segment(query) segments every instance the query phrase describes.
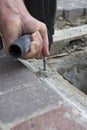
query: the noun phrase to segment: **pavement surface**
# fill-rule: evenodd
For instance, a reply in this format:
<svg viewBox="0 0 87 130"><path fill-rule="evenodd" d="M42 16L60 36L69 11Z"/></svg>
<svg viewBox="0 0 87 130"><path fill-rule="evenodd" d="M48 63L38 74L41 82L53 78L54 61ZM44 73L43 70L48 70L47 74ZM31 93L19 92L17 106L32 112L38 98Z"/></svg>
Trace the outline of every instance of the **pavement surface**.
<svg viewBox="0 0 87 130"><path fill-rule="evenodd" d="M42 81L36 74L31 71L31 69L27 68L17 60L13 59L10 57L5 56L1 55L0 58L0 130L59 130L86 130L87 126L87 119L82 116L80 112L71 104L65 100L62 96L51 88L50 85L46 84L46 82Z"/></svg>
<svg viewBox="0 0 87 130"><path fill-rule="evenodd" d="M74 1L70 0L57 0L57 18L59 18L61 16L68 20L70 20L85 16L87 16L87 1L85 0L80 0L82 1L78 0L72 0Z"/></svg>
<svg viewBox="0 0 87 130"><path fill-rule="evenodd" d="M87 5L87 0L57 0L58 6L63 6L70 5L74 5L75 6L76 5L83 6Z"/></svg>

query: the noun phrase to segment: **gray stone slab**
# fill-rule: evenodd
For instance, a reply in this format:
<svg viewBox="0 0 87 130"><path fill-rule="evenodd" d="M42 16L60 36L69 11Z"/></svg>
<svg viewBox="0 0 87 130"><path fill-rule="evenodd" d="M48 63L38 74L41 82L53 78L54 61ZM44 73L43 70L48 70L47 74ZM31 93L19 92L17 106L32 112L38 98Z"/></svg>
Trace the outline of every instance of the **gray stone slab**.
<svg viewBox="0 0 87 130"><path fill-rule="evenodd" d="M73 1L72 0L57 0L57 8L60 8L60 7L62 8L65 9L65 10L68 9L67 14L68 16L67 16L69 18L70 17L72 18L72 16L74 16L73 19L77 17L81 17L82 15L84 15L84 7L86 9L85 7L87 7L87 0L73 0ZM83 14L81 10L83 9ZM71 14L69 14L69 10ZM78 6L80 9L78 9ZM72 7L73 7L73 10ZM87 15L86 13L85 14ZM68 8L69 8L69 9ZM85 11L86 12L86 11ZM72 13L71 12L72 12Z"/></svg>
<svg viewBox="0 0 87 130"><path fill-rule="evenodd" d="M26 119L25 120L33 115L37 115L37 113L41 113L42 111L46 111L56 106L58 106L59 102L62 101L61 97L55 93L52 89L43 82L40 80L39 80L37 76L31 72L18 61L13 59L9 57L6 57L2 58L1 56L0 61L0 123L2 123L6 125L6 123L12 123L16 121L17 122L21 121L22 119Z"/></svg>
<svg viewBox="0 0 87 130"><path fill-rule="evenodd" d="M28 88L30 86L32 85L38 80L36 76L32 73L24 66L17 60L13 59L10 57L0 57L0 93L5 93L9 91L11 91L22 88L22 87L26 87L26 83Z"/></svg>
<svg viewBox="0 0 87 130"><path fill-rule="evenodd" d="M75 19L83 16L84 14L84 9L82 7L78 6L68 6L68 5L64 7L64 15L65 19L70 20L71 19Z"/></svg>
<svg viewBox="0 0 87 130"><path fill-rule="evenodd" d="M57 0L57 6L63 5L61 6L68 4L66 3L70 4L75 5L80 5L80 6L84 4L85 5L87 5L87 0Z"/></svg>
<svg viewBox="0 0 87 130"><path fill-rule="evenodd" d="M38 115L38 113L40 113L44 111L44 112L53 108L57 106L58 106L59 102L63 101L62 100L56 93L45 84L39 83L35 84L34 84L30 87L23 88L19 90L17 90L13 92L8 93L1 96L0 97L0 122L5 124L7 123L11 123L17 121L15 122L19 121L18 122L23 119L27 120L26 119L33 116L34 115ZM28 83L25 84L28 85L29 85L29 81Z"/></svg>

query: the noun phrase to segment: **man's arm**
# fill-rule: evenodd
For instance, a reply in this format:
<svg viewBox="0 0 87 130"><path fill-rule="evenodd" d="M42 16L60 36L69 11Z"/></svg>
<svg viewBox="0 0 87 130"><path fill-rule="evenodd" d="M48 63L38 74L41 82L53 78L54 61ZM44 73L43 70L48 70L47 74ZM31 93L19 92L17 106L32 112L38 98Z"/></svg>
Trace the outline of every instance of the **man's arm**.
<svg viewBox="0 0 87 130"><path fill-rule="evenodd" d="M22 35L27 34L31 34L32 41L31 45L31 49L29 53L25 56L23 57L24 59L33 58L39 58L42 52L43 52L44 55L47 56L49 55L48 41L48 37L46 25L33 17L30 14L27 10L24 4L23 0L0 0L0 32L4 43L4 47L7 48L8 48L9 45L19 37Z"/></svg>

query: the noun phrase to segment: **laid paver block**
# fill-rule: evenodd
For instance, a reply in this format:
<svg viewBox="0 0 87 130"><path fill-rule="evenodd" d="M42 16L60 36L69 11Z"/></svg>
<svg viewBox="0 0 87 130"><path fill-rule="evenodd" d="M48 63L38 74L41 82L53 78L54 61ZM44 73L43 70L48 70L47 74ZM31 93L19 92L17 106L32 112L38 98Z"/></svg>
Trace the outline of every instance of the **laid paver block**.
<svg viewBox="0 0 87 130"><path fill-rule="evenodd" d="M83 16L84 15L84 11L83 7L77 6L73 5L75 6L68 6L68 5L64 7L64 15L65 19L70 20L71 19L75 19Z"/></svg>
<svg viewBox="0 0 87 130"><path fill-rule="evenodd" d="M0 93L5 93L9 91L13 91L14 90L19 89L27 85L27 87L32 86L35 82L40 81L36 78L38 77L34 75L36 74L34 74L28 69L17 60L15 59L10 58L12 57L0 57Z"/></svg>
<svg viewBox="0 0 87 130"><path fill-rule="evenodd" d="M79 114L76 114L71 111L73 111L71 107L60 107L58 108L53 110L39 116L37 116L33 118L31 118L31 119L21 123L22 124L19 124L16 126L10 129L13 130L85 130L87 129L87 125L86 122L82 122L84 123L82 124Z"/></svg>
<svg viewBox="0 0 87 130"><path fill-rule="evenodd" d="M60 96L59 96L47 86L44 84L39 84L39 82L36 86L36 84L31 86L32 87L27 87L23 89L18 90L11 93L3 94L5 95L0 96L0 122L7 124L5 123L11 123L15 121L20 121L21 119L25 119L25 120L30 117L34 115L34 114L37 115L40 111L40 113L47 110L51 109L58 105L61 100L62 103L62 100ZM30 83L28 82L26 85L27 85Z"/></svg>
<svg viewBox="0 0 87 130"><path fill-rule="evenodd" d="M69 4L70 5L79 5L79 6L83 5L87 5L87 0L72 0L74 1L70 0L57 0L57 6L61 6Z"/></svg>
<svg viewBox="0 0 87 130"><path fill-rule="evenodd" d="M0 58L0 122L6 125L6 124L10 123L9 124L16 122L15 121L21 122L22 118L24 120L31 117L35 114L36 115L41 112L46 111L55 107L59 105L61 101L62 102L63 102L62 98L47 85L38 78L35 74L31 72L17 60L13 60L9 57L3 57L5 58Z"/></svg>

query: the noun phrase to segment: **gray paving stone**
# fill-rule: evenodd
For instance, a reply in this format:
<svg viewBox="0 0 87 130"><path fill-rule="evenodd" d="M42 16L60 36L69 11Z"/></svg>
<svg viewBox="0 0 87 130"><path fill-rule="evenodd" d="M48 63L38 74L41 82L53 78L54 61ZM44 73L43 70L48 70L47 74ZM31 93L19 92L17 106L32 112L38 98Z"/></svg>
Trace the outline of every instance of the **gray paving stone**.
<svg viewBox="0 0 87 130"><path fill-rule="evenodd" d="M7 124L5 123L11 123L15 121L20 121L22 119L26 119L32 116L33 115L39 115L36 113L42 112L46 110L52 109L53 107L58 106L59 102L60 100L61 102L61 98L46 85L44 84L39 84L39 82L37 86L36 84L31 86L31 87L18 90L11 93L3 94L5 95L0 96L0 122ZM28 86L28 83L27 84Z"/></svg>
<svg viewBox="0 0 87 130"><path fill-rule="evenodd" d="M70 18L69 17L73 18L80 17L85 14L83 13L81 13L85 11L84 10L85 7L87 7L87 0L72 0L74 1L70 0L57 0L57 8L61 8L60 7L68 11L66 12L65 12L67 17ZM85 12L86 16L87 14ZM83 11L80 10L82 10L83 8ZM73 10L72 8L73 6ZM69 12L70 10L70 14ZM79 7L79 8L78 9L78 7ZM75 11L74 12L74 10L75 10ZM67 16L67 15L68 15L69 16Z"/></svg>
<svg viewBox="0 0 87 130"><path fill-rule="evenodd" d="M8 57L3 57L5 58L0 58L0 123L7 124L7 123L11 123L17 121L19 122L22 119L26 119L30 117L34 114L50 109L53 107L58 106L59 102L62 101L61 97L54 92L51 88L41 81L40 81L36 75L31 72L26 68L19 62Z"/></svg>
<svg viewBox="0 0 87 130"><path fill-rule="evenodd" d="M5 93L9 91L10 91L26 86L26 83L30 83L27 85L30 86L34 84L38 80L36 76L32 73L24 66L17 60L15 60L10 57L1 57L0 60L0 93Z"/></svg>
<svg viewBox="0 0 87 130"><path fill-rule="evenodd" d="M87 5L87 0L72 0L74 1L70 0L57 0L57 6L63 5L61 6L68 4L66 3L70 4L75 5L81 5L79 6L83 5Z"/></svg>
<svg viewBox="0 0 87 130"><path fill-rule="evenodd" d="M22 124L18 124L12 128L10 129L13 130L87 130L87 122L86 119L84 123L81 122L83 121L79 119L82 118L79 116L81 115L76 112L75 114L75 109L73 109L73 108L69 106L70 107L59 107L53 110L43 114L39 116L35 117L31 119L21 123Z"/></svg>
<svg viewBox="0 0 87 130"><path fill-rule="evenodd" d="M78 6L74 6L68 7L70 6L65 6L64 9L64 16L67 20L71 19L75 19L83 16L84 12L84 9L82 7Z"/></svg>

